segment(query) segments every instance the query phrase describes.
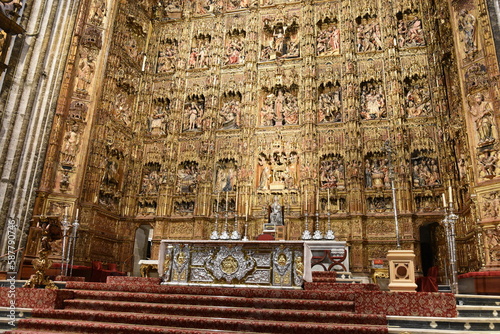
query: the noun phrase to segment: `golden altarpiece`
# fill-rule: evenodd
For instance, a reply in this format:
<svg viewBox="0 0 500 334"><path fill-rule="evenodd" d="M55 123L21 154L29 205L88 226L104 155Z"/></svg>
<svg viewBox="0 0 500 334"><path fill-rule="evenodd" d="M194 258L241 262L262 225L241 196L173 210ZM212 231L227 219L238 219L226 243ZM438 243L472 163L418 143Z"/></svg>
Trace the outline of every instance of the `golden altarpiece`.
<svg viewBox="0 0 500 334"><path fill-rule="evenodd" d="M73 218L79 208L80 227L74 263L88 263L93 260L119 263L125 271L131 271L135 230L146 223L154 229L152 255L157 254L161 239L210 239L218 212L228 212L231 233L235 214L241 235L246 223L248 239L256 239L268 219L269 207L276 195L284 209L285 239L301 240L306 213L311 220L318 213L320 230L325 231L328 213L336 239L349 242L351 272L360 275L369 273L372 260L383 259L396 242L390 180L394 176L402 249L413 249L417 255L417 271L421 271L422 227L430 234L433 264L445 268L447 256L443 229L440 223L444 215L442 196L451 188L457 220L458 272L499 267L500 263L499 239L500 199L498 153L498 66L487 6L483 1L405 0L395 2L354 0L323 1L263 0L193 0L118 1L88 0L81 4L67 63L34 214L61 215L67 207ZM37 247L34 240L28 240L26 256Z"/></svg>

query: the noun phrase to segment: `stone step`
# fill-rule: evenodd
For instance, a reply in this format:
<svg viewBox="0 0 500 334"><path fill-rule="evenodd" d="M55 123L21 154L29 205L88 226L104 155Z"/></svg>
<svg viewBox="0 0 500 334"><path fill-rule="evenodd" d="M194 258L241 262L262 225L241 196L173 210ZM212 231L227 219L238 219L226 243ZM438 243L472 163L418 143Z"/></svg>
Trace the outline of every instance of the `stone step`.
<svg viewBox="0 0 500 334"><path fill-rule="evenodd" d="M451 287L448 285L438 285L438 292L447 293L451 293L452 291L451 292Z"/></svg>
<svg viewBox="0 0 500 334"><path fill-rule="evenodd" d="M16 318L23 318L29 316L30 316L32 309L30 308L16 308L14 309ZM0 317L7 317L10 313L11 309L7 307L0 307Z"/></svg>
<svg viewBox="0 0 500 334"><path fill-rule="evenodd" d="M390 327L397 327L406 329L411 328L425 330L453 330L457 332L460 331L478 331L499 333L500 329L500 318L472 317L459 317L455 318L433 317L423 317L401 316L387 316L388 323Z"/></svg>
<svg viewBox="0 0 500 334"><path fill-rule="evenodd" d="M487 306L479 305L457 305L458 316L463 317L479 317L498 318L500 321L500 306L493 306L485 305Z"/></svg>
<svg viewBox="0 0 500 334"><path fill-rule="evenodd" d="M485 305L492 306L500 306L500 296L492 295L477 295L461 294L457 294L456 296L455 294L457 301L457 305L478 305L487 306Z"/></svg>
<svg viewBox="0 0 500 334"><path fill-rule="evenodd" d="M457 330L443 330L412 328L407 328L393 327L389 326L388 329L388 333L391 334L457 334ZM481 331L466 331L467 334L484 334L489 332Z"/></svg>

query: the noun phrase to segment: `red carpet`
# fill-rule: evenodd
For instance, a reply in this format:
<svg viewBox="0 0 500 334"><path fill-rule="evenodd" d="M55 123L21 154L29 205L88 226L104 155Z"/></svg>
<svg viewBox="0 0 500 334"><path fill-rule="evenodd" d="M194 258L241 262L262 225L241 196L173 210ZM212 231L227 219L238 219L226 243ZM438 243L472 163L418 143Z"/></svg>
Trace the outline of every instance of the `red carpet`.
<svg viewBox="0 0 500 334"><path fill-rule="evenodd" d="M68 282L66 288L73 292L74 298L65 300L64 309L35 309L31 318L19 320L18 329L10 332L14 334L33 333L175 333L183 334L218 333L321 333L388 333L385 315L355 314L354 300L361 284L321 283L344 285L344 290L337 286L334 292L323 290L289 290L267 289L176 286L162 286L155 284L148 284L144 281L120 278L120 284L102 283Z"/></svg>

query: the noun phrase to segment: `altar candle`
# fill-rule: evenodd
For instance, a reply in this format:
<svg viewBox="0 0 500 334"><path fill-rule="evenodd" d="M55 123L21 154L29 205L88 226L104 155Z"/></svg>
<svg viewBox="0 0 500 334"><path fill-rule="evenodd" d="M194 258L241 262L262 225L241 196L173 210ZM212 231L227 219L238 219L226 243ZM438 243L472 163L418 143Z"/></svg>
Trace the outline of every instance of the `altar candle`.
<svg viewBox="0 0 500 334"><path fill-rule="evenodd" d="M307 213L308 209L308 192L306 188L305 193L305 210Z"/></svg>
<svg viewBox="0 0 500 334"><path fill-rule="evenodd" d="M218 207L219 209L220 199L220 190L217 195L216 211L217 212L219 211Z"/></svg>
<svg viewBox="0 0 500 334"><path fill-rule="evenodd" d="M316 198L316 211L319 211L319 199L320 195L319 193L319 189L318 187Z"/></svg>
<svg viewBox="0 0 500 334"><path fill-rule="evenodd" d="M446 198L444 193L442 193L443 208L446 208L447 207Z"/></svg>
<svg viewBox="0 0 500 334"><path fill-rule="evenodd" d="M330 192L328 187L327 190L327 199L328 207L328 211L330 211Z"/></svg>
<svg viewBox="0 0 500 334"><path fill-rule="evenodd" d="M248 219L248 212L249 202L248 204L249 200L249 194L247 194L246 198L247 198L246 202L245 215L245 221L249 220Z"/></svg>
<svg viewBox="0 0 500 334"><path fill-rule="evenodd" d="M239 192L237 187L235 201L235 214L239 213L238 212L238 196Z"/></svg>
<svg viewBox="0 0 500 334"><path fill-rule="evenodd" d="M228 196L229 192L227 190L226 192L226 211L228 211Z"/></svg>
<svg viewBox="0 0 500 334"><path fill-rule="evenodd" d="M65 210L65 216L69 215L68 214L68 208L66 205Z"/></svg>
<svg viewBox="0 0 500 334"><path fill-rule="evenodd" d="M76 219L78 219L79 214L79 210L77 207L76 215Z"/></svg>
<svg viewBox="0 0 500 334"><path fill-rule="evenodd" d="M452 191L452 187L450 185L449 188L449 202L452 203L453 203Z"/></svg>

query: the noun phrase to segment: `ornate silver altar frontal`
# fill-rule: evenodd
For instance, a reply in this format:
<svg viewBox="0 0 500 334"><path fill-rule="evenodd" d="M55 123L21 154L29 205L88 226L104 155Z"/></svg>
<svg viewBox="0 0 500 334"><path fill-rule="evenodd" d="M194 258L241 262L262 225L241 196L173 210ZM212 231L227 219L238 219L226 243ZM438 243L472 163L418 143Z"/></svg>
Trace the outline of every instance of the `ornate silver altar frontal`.
<svg viewBox="0 0 500 334"><path fill-rule="evenodd" d="M191 258L190 247L189 245L175 245L173 251L172 272L172 276L171 281L176 282L188 282L188 270Z"/></svg>
<svg viewBox="0 0 500 334"><path fill-rule="evenodd" d="M231 283L235 278L239 282L251 271L255 268L256 262L252 257L252 252L250 251L245 254L242 250L243 245L238 245L233 248L229 248L225 246L221 246L215 257L206 262L205 267L211 272L213 276L219 280L224 279L227 283Z"/></svg>
<svg viewBox="0 0 500 334"><path fill-rule="evenodd" d="M164 258L162 280L164 284L182 283L195 284L258 286L266 286L298 288L302 286L304 271L303 242L272 243L219 241L201 242L194 241L190 242L184 241L178 243L165 241L163 247L164 251L160 257Z"/></svg>

